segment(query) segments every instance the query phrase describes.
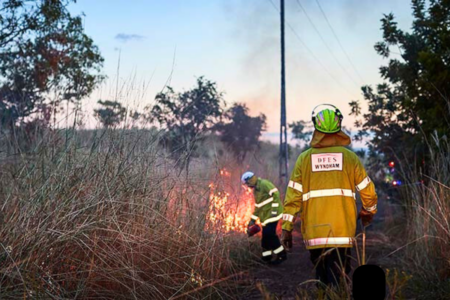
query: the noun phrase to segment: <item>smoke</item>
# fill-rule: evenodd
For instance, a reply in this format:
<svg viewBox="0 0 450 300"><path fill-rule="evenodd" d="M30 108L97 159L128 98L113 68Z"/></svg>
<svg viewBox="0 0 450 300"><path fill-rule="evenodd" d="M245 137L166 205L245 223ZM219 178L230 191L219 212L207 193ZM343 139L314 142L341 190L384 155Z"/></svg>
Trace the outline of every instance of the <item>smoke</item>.
<svg viewBox="0 0 450 300"><path fill-rule="evenodd" d="M261 113L267 115L268 131L275 131L279 130L280 98L280 74L281 70L280 43L280 16L278 2L274 0L275 8L270 1L257 1L225 2L224 10L228 18L234 25L229 38L234 47L238 47L242 50L239 59L241 71L238 76L242 91L239 98L232 101L246 103L250 109L250 113L254 115ZM291 34L287 26L285 30L286 42L286 62L287 84L292 84L288 90L295 92L295 83L288 78L295 69L307 70L310 68L309 63L304 60L303 50L296 47L287 47L293 43ZM286 2L286 12L291 5ZM296 24L296 20L291 19Z"/></svg>
<svg viewBox="0 0 450 300"><path fill-rule="evenodd" d="M278 67L279 53L279 17L268 1L244 1L239 4L237 3L232 4L228 3L224 5L227 16L234 24L230 37L233 42L239 47L244 50L241 58L242 71L248 76L256 79L260 79L268 72L273 72Z"/></svg>
<svg viewBox="0 0 450 300"><path fill-rule="evenodd" d="M360 73L365 81L357 83L348 76L349 72L354 79L358 77L336 40L318 6L316 0L298 0L305 9L326 42L328 49L311 25L296 0L285 0L286 20L285 34L286 42L286 93L288 123L297 120L308 120L311 108L318 104L331 102L338 106L346 115L349 111L348 101L362 98L360 88L364 84L378 84L381 80L379 74L380 60L373 48L374 44L381 39L380 20L384 13L394 12L399 19L410 18L410 11L408 1L396 0L381 0L375 5L373 1L365 0L345 0L339 1L319 0L328 20ZM241 73L236 75L237 84L241 89L237 98L232 100L246 103L254 114L263 113L267 116L268 130L274 132L279 130L280 109L280 29L279 0L255 1L230 1L223 3L223 9L232 28L229 38L232 47L239 48ZM346 117L346 122L350 127L353 122L352 117ZM330 48L339 63L329 52Z"/></svg>

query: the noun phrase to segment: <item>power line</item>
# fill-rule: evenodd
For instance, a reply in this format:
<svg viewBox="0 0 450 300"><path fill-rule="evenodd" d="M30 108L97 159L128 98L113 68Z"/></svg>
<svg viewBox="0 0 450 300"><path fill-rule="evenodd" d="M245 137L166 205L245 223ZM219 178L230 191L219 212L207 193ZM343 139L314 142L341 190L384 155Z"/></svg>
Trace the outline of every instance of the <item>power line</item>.
<svg viewBox="0 0 450 300"><path fill-rule="evenodd" d="M333 79L337 85L346 91L352 97L353 97L352 93L344 86L342 84L326 67L317 57L313 52L302 39L300 36L293 27L288 21L285 21L285 22L294 35L299 41L302 45L309 53L320 66L321 66L331 79ZM280 12L278 8L273 2L272 0L268 0L277 12Z"/></svg>
<svg viewBox="0 0 450 300"><path fill-rule="evenodd" d="M307 12L301 4L299 0L296 0L296 2L306 16L309 22L317 34L320 38L327 49L335 61L344 72L357 87L359 88L359 84L358 84L347 70L341 63L337 57L335 55L317 28L314 23L309 16Z"/></svg>
<svg viewBox="0 0 450 300"><path fill-rule="evenodd" d="M322 14L334 36L337 41L339 46L345 55L350 64L357 75L361 81L362 82L364 83L365 82L353 63L345 49L342 45L339 38L338 37L333 28L320 4L319 0L316 0L316 4L317 3Z"/></svg>

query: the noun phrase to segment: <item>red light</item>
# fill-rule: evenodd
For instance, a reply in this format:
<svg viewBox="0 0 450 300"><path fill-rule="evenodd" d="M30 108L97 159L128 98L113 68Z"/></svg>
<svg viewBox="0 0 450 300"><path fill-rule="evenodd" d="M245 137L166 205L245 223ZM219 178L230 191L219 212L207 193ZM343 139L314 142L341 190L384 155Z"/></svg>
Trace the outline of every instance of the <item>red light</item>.
<svg viewBox="0 0 450 300"><path fill-rule="evenodd" d="M395 187L396 186L398 185L398 182L394 180L392 183Z"/></svg>
<svg viewBox="0 0 450 300"><path fill-rule="evenodd" d="M393 168L395 165L394 161L390 161L389 163L389 167Z"/></svg>

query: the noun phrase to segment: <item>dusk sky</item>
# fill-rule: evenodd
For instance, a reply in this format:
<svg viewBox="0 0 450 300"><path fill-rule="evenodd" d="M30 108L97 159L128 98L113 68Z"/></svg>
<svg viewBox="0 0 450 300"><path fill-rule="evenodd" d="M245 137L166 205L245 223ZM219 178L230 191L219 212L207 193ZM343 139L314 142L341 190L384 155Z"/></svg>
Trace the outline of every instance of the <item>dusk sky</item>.
<svg viewBox="0 0 450 300"><path fill-rule="evenodd" d="M116 94L117 68L120 48L119 100L128 106L141 108L152 103L156 94L162 90L167 82L178 91L193 87L197 76L203 76L217 83L220 90L224 92L226 103L243 102L248 105L253 115L264 113L268 121L268 133L279 133L280 103L279 0L151 0L122 1L118 0L79 0L70 8L74 14L85 13L84 21L87 34L93 38L105 59L104 72L109 79L83 103L90 116L97 99L114 99ZM360 88L364 84L375 85L381 82L378 68L388 62L375 53L374 44L382 39L381 24L380 20L384 14L393 12L400 27L407 30L411 27L411 9L409 0L319 0L320 5L335 34L331 30L316 0L286 0L286 40L287 116L288 122L302 119L309 120L312 108L319 103L331 103L337 105L345 115L344 126L352 128L354 119L348 116L349 110L348 101L362 99ZM87 126L95 126L92 117ZM337 38L348 56L343 53Z"/></svg>

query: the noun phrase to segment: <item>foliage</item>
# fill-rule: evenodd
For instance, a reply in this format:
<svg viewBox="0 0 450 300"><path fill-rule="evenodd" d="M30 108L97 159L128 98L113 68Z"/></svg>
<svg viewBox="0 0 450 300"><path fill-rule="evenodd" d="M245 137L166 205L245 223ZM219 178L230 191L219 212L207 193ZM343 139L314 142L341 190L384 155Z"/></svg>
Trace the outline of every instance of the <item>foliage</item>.
<svg viewBox="0 0 450 300"><path fill-rule="evenodd" d="M448 18L450 11L450 2L441 0L431 1L428 6L424 0L412 0L413 18L412 32L406 32L398 28L393 13L385 15L382 21L383 40L375 45L375 49L380 56L390 59L388 65L380 67L380 73L385 82L377 86L376 90L369 86L363 86L362 91L370 111L362 116L359 101L350 102L353 115L363 117L354 124L360 129L358 138L368 137L371 151L379 151L386 154L386 159L391 159L394 154L403 156L411 162L418 158L420 162L427 154L427 140L435 131L439 137L449 136L450 128L447 116L449 109L449 102L447 97L450 93L450 85L448 80L450 73L450 31L448 27Z"/></svg>
<svg viewBox="0 0 450 300"><path fill-rule="evenodd" d="M109 127L113 127L121 123L125 119L127 110L122 104L116 101L111 101L107 100L105 101L99 100L98 102L102 107L94 110L94 114L97 119L101 122L103 126L107 128Z"/></svg>
<svg viewBox="0 0 450 300"><path fill-rule="evenodd" d="M287 125L290 128L293 135L293 139L306 142L310 141L312 134L313 134L312 125L307 125L310 123L309 122L301 120L299 121L293 122Z"/></svg>
<svg viewBox="0 0 450 300"><path fill-rule="evenodd" d="M191 157L197 146L196 142L202 140L207 132L211 129L217 118L221 117L222 113L221 105L222 97L222 93L217 90L216 83L209 81L203 77L199 77L194 87L190 90L180 93L176 93L171 87L167 87L167 90L158 94L155 99L156 103L150 110L150 118L157 121L165 132L161 140L169 150L174 158L181 162L180 166L188 168Z"/></svg>
<svg viewBox="0 0 450 300"><path fill-rule="evenodd" d="M375 45L375 49L380 56L389 59L388 65L380 67L380 72L385 82L374 88L367 86L362 88L364 98L368 105L369 112L362 115L360 103L356 101L350 102L353 115L361 117L355 124L360 129L358 139L365 137L369 140L369 161L374 169L381 169L386 162L392 160L396 162L396 170L404 179L405 185L396 189L402 198L405 217L403 221L405 231L400 239L402 244L394 253L398 251L402 264L415 277L394 275L394 282L398 282L397 286L407 285L417 299L448 299L450 271L448 249L450 242L448 219L450 210L449 203L449 148L450 124L449 103L450 85L448 81L450 73L450 32L449 28L450 2L441 0L428 1L420 0L412 0L413 22L410 33L399 29L392 14L385 15L382 20L383 40Z"/></svg>
<svg viewBox="0 0 450 300"><path fill-rule="evenodd" d="M139 122L143 116L144 115L136 110L130 110L129 115L129 116L133 123L133 127L137 122Z"/></svg>
<svg viewBox="0 0 450 300"><path fill-rule="evenodd" d="M50 1L46 0L26 1L8 0L1 3L0 32L0 43L2 50L0 57L0 105L1 125L13 126L18 122L23 122L28 116L40 117L39 114L46 110L50 99L54 112L59 103L64 100L71 101L77 101L90 94L96 85L104 77L99 74L103 59L93 41L85 34L81 17L71 15L66 7L73 1L54 0Z"/></svg>
<svg viewBox="0 0 450 300"><path fill-rule="evenodd" d="M260 146L259 138L266 127L266 117L262 114L256 117L249 116L248 112L249 110L245 104L235 103L225 114L225 118L228 122L221 122L215 127L220 134L221 141L224 142L228 149L230 149L237 160L240 164L244 160L248 152L255 150Z"/></svg>

